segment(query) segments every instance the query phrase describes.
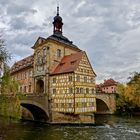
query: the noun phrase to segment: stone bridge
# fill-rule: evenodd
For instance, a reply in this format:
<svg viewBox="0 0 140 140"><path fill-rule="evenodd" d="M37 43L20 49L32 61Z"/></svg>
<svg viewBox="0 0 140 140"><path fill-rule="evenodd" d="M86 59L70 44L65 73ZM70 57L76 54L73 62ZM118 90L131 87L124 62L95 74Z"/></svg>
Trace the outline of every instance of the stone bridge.
<svg viewBox="0 0 140 140"><path fill-rule="evenodd" d="M33 119L37 121L41 121L50 122L52 117L51 116L51 107L48 98L49 97L45 94L40 95L34 94L27 94L21 99L20 100L20 105L28 110L32 115ZM96 96L96 106L97 110L96 114L113 114L116 108L116 101L115 103L116 94L110 93L112 94L106 93L97 93Z"/></svg>
<svg viewBox="0 0 140 140"><path fill-rule="evenodd" d="M113 114L116 109L116 93L97 93L96 96L96 114Z"/></svg>
<svg viewBox="0 0 140 140"><path fill-rule="evenodd" d="M20 105L25 108L31 113L34 120L38 121L42 121L49 122L51 117L50 118L49 108L50 108L49 106L48 99L47 95L44 94L44 95L26 94L21 100L20 98Z"/></svg>

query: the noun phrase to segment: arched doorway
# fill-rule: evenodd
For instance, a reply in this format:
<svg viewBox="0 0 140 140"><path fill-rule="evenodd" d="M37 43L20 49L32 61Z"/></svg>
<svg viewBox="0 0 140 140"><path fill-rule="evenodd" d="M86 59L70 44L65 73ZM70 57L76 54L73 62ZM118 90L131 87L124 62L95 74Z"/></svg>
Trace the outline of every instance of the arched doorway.
<svg viewBox="0 0 140 140"><path fill-rule="evenodd" d="M39 93L44 93L44 81L42 80L38 80L36 83L36 92Z"/></svg>
<svg viewBox="0 0 140 140"><path fill-rule="evenodd" d="M96 114L105 114L110 112L110 111L107 105L104 101L100 99L96 99Z"/></svg>

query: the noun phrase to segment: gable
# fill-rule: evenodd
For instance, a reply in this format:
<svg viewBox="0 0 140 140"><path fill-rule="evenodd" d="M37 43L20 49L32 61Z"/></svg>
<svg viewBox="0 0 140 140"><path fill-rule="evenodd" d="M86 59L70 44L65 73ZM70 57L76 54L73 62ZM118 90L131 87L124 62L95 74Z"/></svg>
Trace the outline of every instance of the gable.
<svg viewBox="0 0 140 140"><path fill-rule="evenodd" d="M46 39L42 37L39 37L35 43L32 48L34 49L39 45L46 41Z"/></svg>
<svg viewBox="0 0 140 140"><path fill-rule="evenodd" d="M79 72L83 72L89 74L87 73L91 74L95 74L93 75L96 76L96 74L93 69L91 64L85 51L84 53L81 60L80 61L79 65L76 71Z"/></svg>

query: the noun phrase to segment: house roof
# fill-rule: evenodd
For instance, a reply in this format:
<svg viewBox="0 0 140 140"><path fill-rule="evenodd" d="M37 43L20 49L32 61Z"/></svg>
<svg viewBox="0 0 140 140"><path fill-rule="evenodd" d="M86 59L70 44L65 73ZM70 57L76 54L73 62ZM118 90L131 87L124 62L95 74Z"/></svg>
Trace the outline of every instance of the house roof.
<svg viewBox="0 0 140 140"><path fill-rule="evenodd" d="M34 59L33 55L32 55L30 56L29 56L15 63L14 64L11 68L11 74L18 71L27 67L33 67Z"/></svg>
<svg viewBox="0 0 140 140"><path fill-rule="evenodd" d="M103 81L105 82L97 85L96 84L96 89L100 90L102 87L105 87L117 85L118 82L117 82L111 78Z"/></svg>
<svg viewBox="0 0 140 140"><path fill-rule="evenodd" d="M63 57L61 61L57 66L53 72L50 74L52 75L66 73L70 72L74 72L77 68L80 62L80 60L81 60L84 53L85 52L81 51L79 52L78 52L74 54L68 55Z"/></svg>
<svg viewBox="0 0 140 140"><path fill-rule="evenodd" d="M104 84L103 82L102 87L109 86L117 85L117 82L111 78L107 80L104 80Z"/></svg>
<svg viewBox="0 0 140 140"><path fill-rule="evenodd" d="M54 33L54 34L48 37L47 39L51 39L65 44L68 45L73 48L81 50L77 47L77 46L73 44L74 43L67 38L61 34L57 33Z"/></svg>
<svg viewBox="0 0 140 140"><path fill-rule="evenodd" d="M69 46L70 47L74 49L81 50L75 45L74 45L72 41L71 41L67 38L61 34L59 33L55 33L53 34L47 38L39 37L35 43L32 47L34 49L39 45L46 42L46 41L50 39L64 44Z"/></svg>

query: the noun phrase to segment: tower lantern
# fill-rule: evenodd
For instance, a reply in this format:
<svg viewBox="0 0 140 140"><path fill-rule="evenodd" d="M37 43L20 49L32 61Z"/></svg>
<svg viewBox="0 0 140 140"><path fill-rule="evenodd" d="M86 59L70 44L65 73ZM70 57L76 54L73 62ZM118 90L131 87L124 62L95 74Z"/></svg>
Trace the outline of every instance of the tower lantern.
<svg viewBox="0 0 140 140"><path fill-rule="evenodd" d="M53 27L53 33L56 34L62 34L62 28L63 24L62 19L59 15L59 6L57 6L57 14L54 18L53 25L54 29Z"/></svg>

